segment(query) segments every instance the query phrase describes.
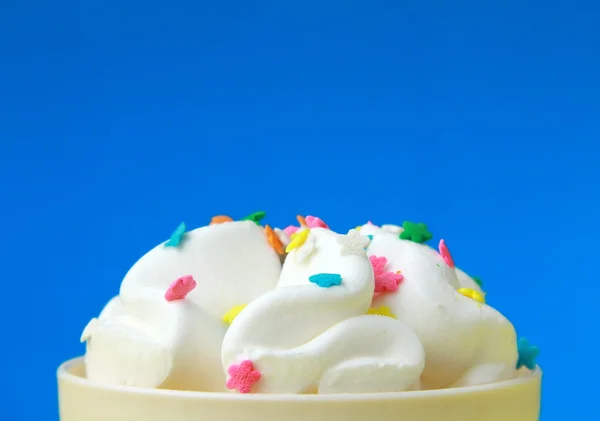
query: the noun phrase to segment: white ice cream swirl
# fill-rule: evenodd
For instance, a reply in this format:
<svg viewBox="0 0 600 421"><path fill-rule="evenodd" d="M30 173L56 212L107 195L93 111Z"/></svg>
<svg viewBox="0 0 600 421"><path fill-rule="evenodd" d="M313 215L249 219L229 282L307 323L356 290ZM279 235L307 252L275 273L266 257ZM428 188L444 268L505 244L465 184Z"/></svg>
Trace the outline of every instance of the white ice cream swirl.
<svg viewBox="0 0 600 421"><path fill-rule="evenodd" d="M313 228L305 239L304 244L290 252L285 262L277 288L250 303L235 319L226 334L222 346L222 361L225 372L231 366L249 360L260 373L260 379L253 387L252 392L265 393L338 393L402 391L417 388L424 365L424 350L417 336L402 323L392 318L366 314L371 305L374 289L373 270L364 250L369 241L353 230L346 237L323 228ZM323 288L308 279L317 274L336 274L341 276L341 284Z"/></svg>

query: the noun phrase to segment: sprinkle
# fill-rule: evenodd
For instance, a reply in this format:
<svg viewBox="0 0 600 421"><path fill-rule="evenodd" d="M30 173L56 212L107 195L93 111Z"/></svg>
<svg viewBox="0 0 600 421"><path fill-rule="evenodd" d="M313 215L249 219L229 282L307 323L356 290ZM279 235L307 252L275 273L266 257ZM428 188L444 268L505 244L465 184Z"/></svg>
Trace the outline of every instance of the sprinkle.
<svg viewBox="0 0 600 421"><path fill-rule="evenodd" d="M384 316L396 319L396 317L388 306L381 306L377 308L371 308L369 309L367 314L374 315Z"/></svg>
<svg viewBox="0 0 600 421"><path fill-rule="evenodd" d="M180 300L185 298L197 285L197 284L192 275L184 275L171 283L165 294L165 299L168 301Z"/></svg>
<svg viewBox="0 0 600 421"><path fill-rule="evenodd" d="M516 366L517 370L523 366L531 370L535 369L536 365L536 359L539 354L540 350L538 347L531 345L529 341L525 338L520 338L517 345L518 349L518 360Z"/></svg>
<svg viewBox="0 0 600 421"><path fill-rule="evenodd" d="M483 284L481 279L478 277L472 277L473 280L477 283L480 288L482 288Z"/></svg>
<svg viewBox="0 0 600 421"><path fill-rule="evenodd" d="M296 226L290 225L283 229L283 232L290 237L300 229Z"/></svg>
<svg viewBox="0 0 600 421"><path fill-rule="evenodd" d="M485 299L482 294L481 294L473 289L469 288L461 288L456 291L466 297L470 298L480 303L485 303Z"/></svg>
<svg viewBox="0 0 600 421"><path fill-rule="evenodd" d="M308 215L310 216L306 216L305 220L308 227L311 228L322 228L329 229L329 227L323 220L318 217L312 216Z"/></svg>
<svg viewBox="0 0 600 421"><path fill-rule="evenodd" d="M277 235L274 231L269 225L265 225L265 233L267 238L270 245L278 254L283 255L285 252L283 245L283 244Z"/></svg>
<svg viewBox="0 0 600 421"><path fill-rule="evenodd" d="M238 306L234 306L223 316L222 320L230 326L233 321L238 315L246 306L247 305L236 305Z"/></svg>
<svg viewBox="0 0 600 421"><path fill-rule="evenodd" d="M326 288L339 285L342 283L342 278L340 274L322 273L310 275L309 280L310 282L316 284L321 287Z"/></svg>
<svg viewBox="0 0 600 421"><path fill-rule="evenodd" d="M396 272L385 271L385 266L387 263L387 257L379 257L372 255L369 259L373 268L375 285L374 292L379 293L393 292L397 291L400 283L404 278L403 275Z"/></svg>
<svg viewBox="0 0 600 421"><path fill-rule="evenodd" d="M230 217L225 215L219 215L212 217L211 221L209 225L221 224L224 223L231 222L234 220Z"/></svg>
<svg viewBox="0 0 600 421"><path fill-rule="evenodd" d="M372 241L373 239L373 235L370 234L366 236L370 240Z"/></svg>
<svg viewBox="0 0 600 421"><path fill-rule="evenodd" d="M301 228L302 227L306 227L308 226L305 218L301 215L297 215L297 220Z"/></svg>
<svg viewBox="0 0 600 421"><path fill-rule="evenodd" d="M403 230L399 235L399 239L409 240L417 243L422 244L434 237L428 230L426 223L414 223L409 221L405 221L402 226Z"/></svg>
<svg viewBox="0 0 600 421"><path fill-rule="evenodd" d="M369 245L370 241L366 236L361 235L354 229L349 231L347 235L338 235L337 240L338 244L342 246L341 250L340 252L342 256L352 255L365 256L365 248Z"/></svg>
<svg viewBox="0 0 600 421"><path fill-rule="evenodd" d="M286 248L286 252L288 253L293 250L303 245L305 242L311 230L307 229L302 230L295 233L291 236L291 241Z"/></svg>
<svg viewBox="0 0 600 421"><path fill-rule="evenodd" d="M185 234L186 228L186 227L185 223L181 223L177 228L172 234L169 240L165 243L165 247L175 247L179 246Z"/></svg>
<svg viewBox="0 0 600 421"><path fill-rule="evenodd" d="M439 253L443 258L447 265L451 268L455 267L455 265L453 259L445 242L442 238L439 243L438 250L439 248Z"/></svg>
<svg viewBox="0 0 600 421"><path fill-rule="evenodd" d="M360 229L361 231L362 226L356 226L354 229L359 232L360 232Z"/></svg>
<svg viewBox="0 0 600 421"><path fill-rule="evenodd" d="M299 247L296 250L294 258L297 263L301 263L307 260L313 253L315 249L316 243L316 239L314 235L309 235L304 243Z"/></svg>
<svg viewBox="0 0 600 421"><path fill-rule="evenodd" d="M258 225L260 225L260 221L266 216L266 212L262 211L257 211L241 219L241 221L251 221L257 224Z"/></svg>
<svg viewBox="0 0 600 421"><path fill-rule="evenodd" d="M254 369L253 363L249 360L245 360L238 364L233 364L228 369L228 373L230 376L226 383L226 387L231 390L237 390L238 392L243 394L250 393L253 385L260 380L261 376L260 371Z"/></svg>

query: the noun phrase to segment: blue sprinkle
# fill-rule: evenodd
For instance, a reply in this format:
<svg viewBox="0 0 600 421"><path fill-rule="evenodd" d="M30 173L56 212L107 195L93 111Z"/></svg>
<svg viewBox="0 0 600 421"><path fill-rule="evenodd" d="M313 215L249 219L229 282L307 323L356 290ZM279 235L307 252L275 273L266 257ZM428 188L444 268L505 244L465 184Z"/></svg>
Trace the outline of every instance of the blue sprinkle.
<svg viewBox="0 0 600 421"><path fill-rule="evenodd" d="M173 233L170 238L165 244L165 247L175 247L179 246L185 234L186 228L186 227L185 223L181 223Z"/></svg>
<svg viewBox="0 0 600 421"><path fill-rule="evenodd" d="M516 367L518 369L524 366L531 370L535 369L536 365L536 358L540 351L538 347L531 345L528 340L524 338L520 338L518 341L518 359Z"/></svg>
<svg viewBox="0 0 600 421"><path fill-rule="evenodd" d="M368 239L372 241L373 239L373 235L367 235L367 237L370 238Z"/></svg>
<svg viewBox="0 0 600 421"><path fill-rule="evenodd" d="M321 287L326 288L339 285L342 283L342 278L340 274L320 273L309 277L309 281L316 284Z"/></svg>

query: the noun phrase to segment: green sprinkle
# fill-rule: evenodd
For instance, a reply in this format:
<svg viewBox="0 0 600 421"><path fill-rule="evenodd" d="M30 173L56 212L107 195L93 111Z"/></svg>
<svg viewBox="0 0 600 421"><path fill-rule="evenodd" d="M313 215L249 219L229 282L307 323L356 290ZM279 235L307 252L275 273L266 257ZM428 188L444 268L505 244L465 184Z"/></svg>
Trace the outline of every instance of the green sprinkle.
<svg viewBox="0 0 600 421"><path fill-rule="evenodd" d="M483 284L481 279L477 277L473 277L472 279L478 284L481 289L483 285Z"/></svg>
<svg viewBox="0 0 600 421"><path fill-rule="evenodd" d="M428 231L427 225L424 223L414 223L409 221L405 221L402 226L404 230L400 233L399 238L404 240L408 240L412 241L416 243L422 244L429 240L433 238L432 233Z"/></svg>
<svg viewBox="0 0 600 421"><path fill-rule="evenodd" d="M252 221L256 223L258 225L260 225L260 221L266 216L266 212L262 211L257 211L241 219L243 221Z"/></svg>

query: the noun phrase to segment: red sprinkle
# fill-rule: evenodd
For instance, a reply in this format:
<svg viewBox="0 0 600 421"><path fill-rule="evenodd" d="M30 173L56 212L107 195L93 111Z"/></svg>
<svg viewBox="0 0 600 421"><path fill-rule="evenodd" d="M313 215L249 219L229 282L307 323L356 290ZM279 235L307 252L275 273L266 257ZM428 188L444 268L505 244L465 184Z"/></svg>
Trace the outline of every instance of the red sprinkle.
<svg viewBox="0 0 600 421"><path fill-rule="evenodd" d="M171 283L171 284L165 293L165 299L170 302L171 301L180 300L185 298L197 285L197 283L191 275L184 275Z"/></svg>
<svg viewBox="0 0 600 421"><path fill-rule="evenodd" d="M380 293L393 292L397 291L400 283L405 277L401 274L402 273L385 271L385 266L387 263L387 258L385 257L370 256L369 258L373 268L375 284L374 293Z"/></svg>
<svg viewBox="0 0 600 421"><path fill-rule="evenodd" d="M438 250L439 248L439 253L443 258L447 265L452 268L455 266L453 259L450 253L448 248L445 243L445 242L442 238L439 243Z"/></svg>
<svg viewBox="0 0 600 421"><path fill-rule="evenodd" d="M312 216L308 215L310 216L306 216L305 220L308 227L311 228L324 228L329 229L329 227L323 220L318 217Z"/></svg>
<svg viewBox="0 0 600 421"><path fill-rule="evenodd" d="M253 362L249 360L245 360L238 364L233 364L227 369L230 376L226 383L226 387L232 390L234 389L243 394L250 393L253 385L260 380L261 376L260 371L254 369Z"/></svg>

